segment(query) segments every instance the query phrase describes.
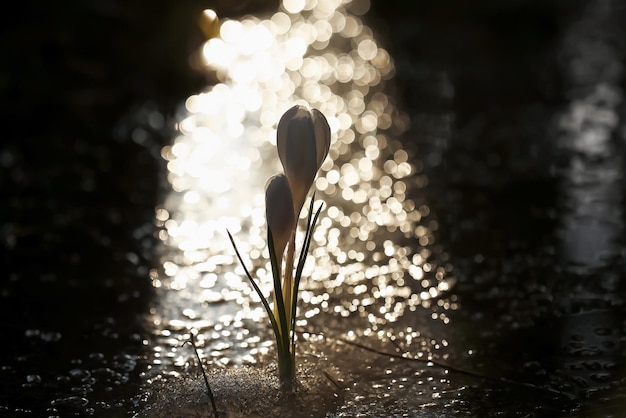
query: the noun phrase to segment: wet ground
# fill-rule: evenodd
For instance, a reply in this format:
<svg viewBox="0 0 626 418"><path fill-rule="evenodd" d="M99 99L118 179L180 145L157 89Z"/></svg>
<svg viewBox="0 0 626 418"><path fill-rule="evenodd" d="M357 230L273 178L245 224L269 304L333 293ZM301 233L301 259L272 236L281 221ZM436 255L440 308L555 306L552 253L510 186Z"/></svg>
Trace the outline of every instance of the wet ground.
<svg viewBox="0 0 626 418"><path fill-rule="evenodd" d="M418 2L356 2L345 9L371 29L342 37L359 43L316 40L309 53L339 65L352 47L371 71L340 73L321 79L329 90L306 90L306 68L285 60L294 88L249 106L232 124L216 122L219 111L242 111L216 84L235 86L237 79L188 65L205 37L195 23L204 4L182 9L166 4L63 4L19 11L6 32L1 84L5 134L0 151L0 259L3 265L0 288L0 415L14 417L172 415L174 411L208 417L202 384L190 346L183 345L191 329L195 332L222 414L264 416L264 411L311 416L569 416L592 417L619 416L626 402L626 311L624 177L625 6L619 0L569 2ZM321 266L304 287L298 346L302 383L297 400L281 398L272 375L273 348L265 318L219 230L226 224L251 255L248 260L262 278L265 267L258 202L252 198L276 167L269 133L281 104L293 100L291 92L335 116L333 161L323 167L318 195L327 205L313 258ZM237 11L223 1L212 5L223 20L259 22L274 15L279 6L245 1ZM204 159L185 160L201 151L208 132L230 140ZM383 55L369 53L372 42L389 53L394 67L387 67ZM235 107L203 109L214 98ZM201 169L221 182L202 182ZM271 75L258 71L260 83L271 83ZM236 60L222 74L235 74ZM342 113L341 100L352 104Z"/></svg>

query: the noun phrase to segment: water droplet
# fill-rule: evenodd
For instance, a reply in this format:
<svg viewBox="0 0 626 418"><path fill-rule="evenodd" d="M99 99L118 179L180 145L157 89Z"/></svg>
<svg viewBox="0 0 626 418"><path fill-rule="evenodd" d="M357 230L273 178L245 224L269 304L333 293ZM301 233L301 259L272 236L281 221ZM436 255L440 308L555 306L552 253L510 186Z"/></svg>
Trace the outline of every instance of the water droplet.
<svg viewBox="0 0 626 418"><path fill-rule="evenodd" d="M30 374L32 375L27 375L26 380L29 383L40 383L41 381L42 380L40 376L36 374Z"/></svg>
<svg viewBox="0 0 626 418"><path fill-rule="evenodd" d="M37 329L29 329L25 331L25 336L28 337L33 337L38 336L40 335L40 331Z"/></svg>
<svg viewBox="0 0 626 418"><path fill-rule="evenodd" d="M592 373L590 377L593 381L598 382L605 382L610 380L611 378L611 374L609 373L603 372L599 372L597 373Z"/></svg>
<svg viewBox="0 0 626 418"><path fill-rule="evenodd" d="M85 406L90 402L86 398L77 396L68 396L70 397L60 398L52 401L51 403L53 406L72 409L78 409Z"/></svg>
<svg viewBox="0 0 626 418"><path fill-rule="evenodd" d="M603 327L599 327L594 330L594 333L599 336L608 336L613 334L613 330L610 328Z"/></svg>
<svg viewBox="0 0 626 418"><path fill-rule="evenodd" d="M41 333L41 338L43 341L50 342L56 342L62 339L62 335L60 332L56 332L50 331L51 332L47 332Z"/></svg>

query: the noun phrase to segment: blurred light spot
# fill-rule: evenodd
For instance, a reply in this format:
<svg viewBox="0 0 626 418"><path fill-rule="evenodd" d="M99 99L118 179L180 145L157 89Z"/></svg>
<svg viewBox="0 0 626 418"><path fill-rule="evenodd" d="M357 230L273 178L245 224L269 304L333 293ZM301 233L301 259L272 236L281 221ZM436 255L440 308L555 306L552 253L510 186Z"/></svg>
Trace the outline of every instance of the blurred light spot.
<svg viewBox="0 0 626 418"><path fill-rule="evenodd" d="M296 14L300 12L304 9L306 2L306 0L284 0L283 2L283 6L288 13Z"/></svg>
<svg viewBox="0 0 626 418"><path fill-rule="evenodd" d="M443 323L448 319L440 313L458 306L450 300L437 304L454 283L444 258L430 249L436 245L429 205L408 199L427 183L419 161L403 149L396 137L408 129L408 117L402 115L386 94L384 80L393 73L393 61L357 16L371 7L368 0L284 0L281 10L266 19L247 16L238 21L225 19L219 25L219 36L209 37L201 52L206 71L218 80L214 85L186 99L178 125L178 134L172 144L161 149L172 190L154 214L165 249L160 270L150 276L162 299L151 320L157 330L169 330L170 337L158 332L159 364L169 361L185 363L184 358L174 353L192 328L205 338L209 360L219 364L251 362L257 353L266 353L272 344L269 334L256 340L242 337L244 331L256 335L254 325L266 331L265 314L247 280L225 233L231 231L247 267L257 279L264 295L272 294L271 266L265 241L264 186L267 178L282 169L275 150L277 122L285 110L297 103L320 109L330 122L332 141L330 152L315 182L316 198L325 201L304 274L300 320L322 326L340 318L340 328L359 336L389 339L382 327L397 322L408 312L423 308ZM419 334L403 328L407 341L418 341Z"/></svg>

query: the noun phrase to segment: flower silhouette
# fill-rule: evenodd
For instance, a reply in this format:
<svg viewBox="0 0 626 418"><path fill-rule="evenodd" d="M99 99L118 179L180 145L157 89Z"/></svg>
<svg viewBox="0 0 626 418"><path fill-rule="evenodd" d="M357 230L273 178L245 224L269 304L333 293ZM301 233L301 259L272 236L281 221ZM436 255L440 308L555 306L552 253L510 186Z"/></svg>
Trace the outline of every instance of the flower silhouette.
<svg viewBox="0 0 626 418"><path fill-rule="evenodd" d="M279 377L283 383L290 382L295 376L295 334L294 330L298 290L314 229L322 208L321 204L314 212L314 195L311 199L304 237L297 263L294 267L296 247L297 222L306 197L321 166L329 151L330 143L330 128L326 119L318 109L310 110L304 106L296 105L288 110L280 119L277 130L277 145L279 157L285 172L271 177L266 186L265 194L267 229L267 239L273 278L273 309L246 267L230 232L228 234L240 262L250 282L260 297L273 329L277 345Z"/></svg>
<svg viewBox="0 0 626 418"><path fill-rule="evenodd" d="M326 119L322 113L316 109L311 110L304 106L295 105L283 114L278 124L277 133L277 143L278 153L291 189L294 207L294 213L297 220L307 194L317 173L329 151L330 143L330 128Z"/></svg>

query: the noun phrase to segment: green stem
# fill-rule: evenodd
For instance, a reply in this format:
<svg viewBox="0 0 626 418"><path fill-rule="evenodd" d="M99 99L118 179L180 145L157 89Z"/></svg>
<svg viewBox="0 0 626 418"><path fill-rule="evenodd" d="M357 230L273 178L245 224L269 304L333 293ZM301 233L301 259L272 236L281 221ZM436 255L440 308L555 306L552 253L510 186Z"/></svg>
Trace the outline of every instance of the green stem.
<svg viewBox="0 0 626 418"><path fill-rule="evenodd" d="M281 384L290 383L295 377L296 372L295 353L288 350L285 352L283 352L283 356L279 356L278 361L279 377Z"/></svg>
<svg viewBox="0 0 626 418"><path fill-rule="evenodd" d="M281 339L284 339L284 335L288 333L287 319L286 314L281 283L280 270L278 266L282 259L278 259L273 243L273 240L271 230L268 225L267 233L268 231L268 244L273 278L275 303L276 303L275 310L278 316L277 320L279 333L280 331Z"/></svg>
<svg viewBox="0 0 626 418"><path fill-rule="evenodd" d="M295 377L296 368L295 365L295 348L293 344L293 333L289 332L293 324L293 320L287 318L282 291L280 284L280 277L279 260L275 252L271 232L268 227L268 242L274 282L274 297L275 309L273 312L266 299L263 295L260 288L252 277L244 262L231 234L227 231L231 243L248 279L259 296L264 307L267 313L274 332L276 341L278 358L279 376L281 384L289 384Z"/></svg>

